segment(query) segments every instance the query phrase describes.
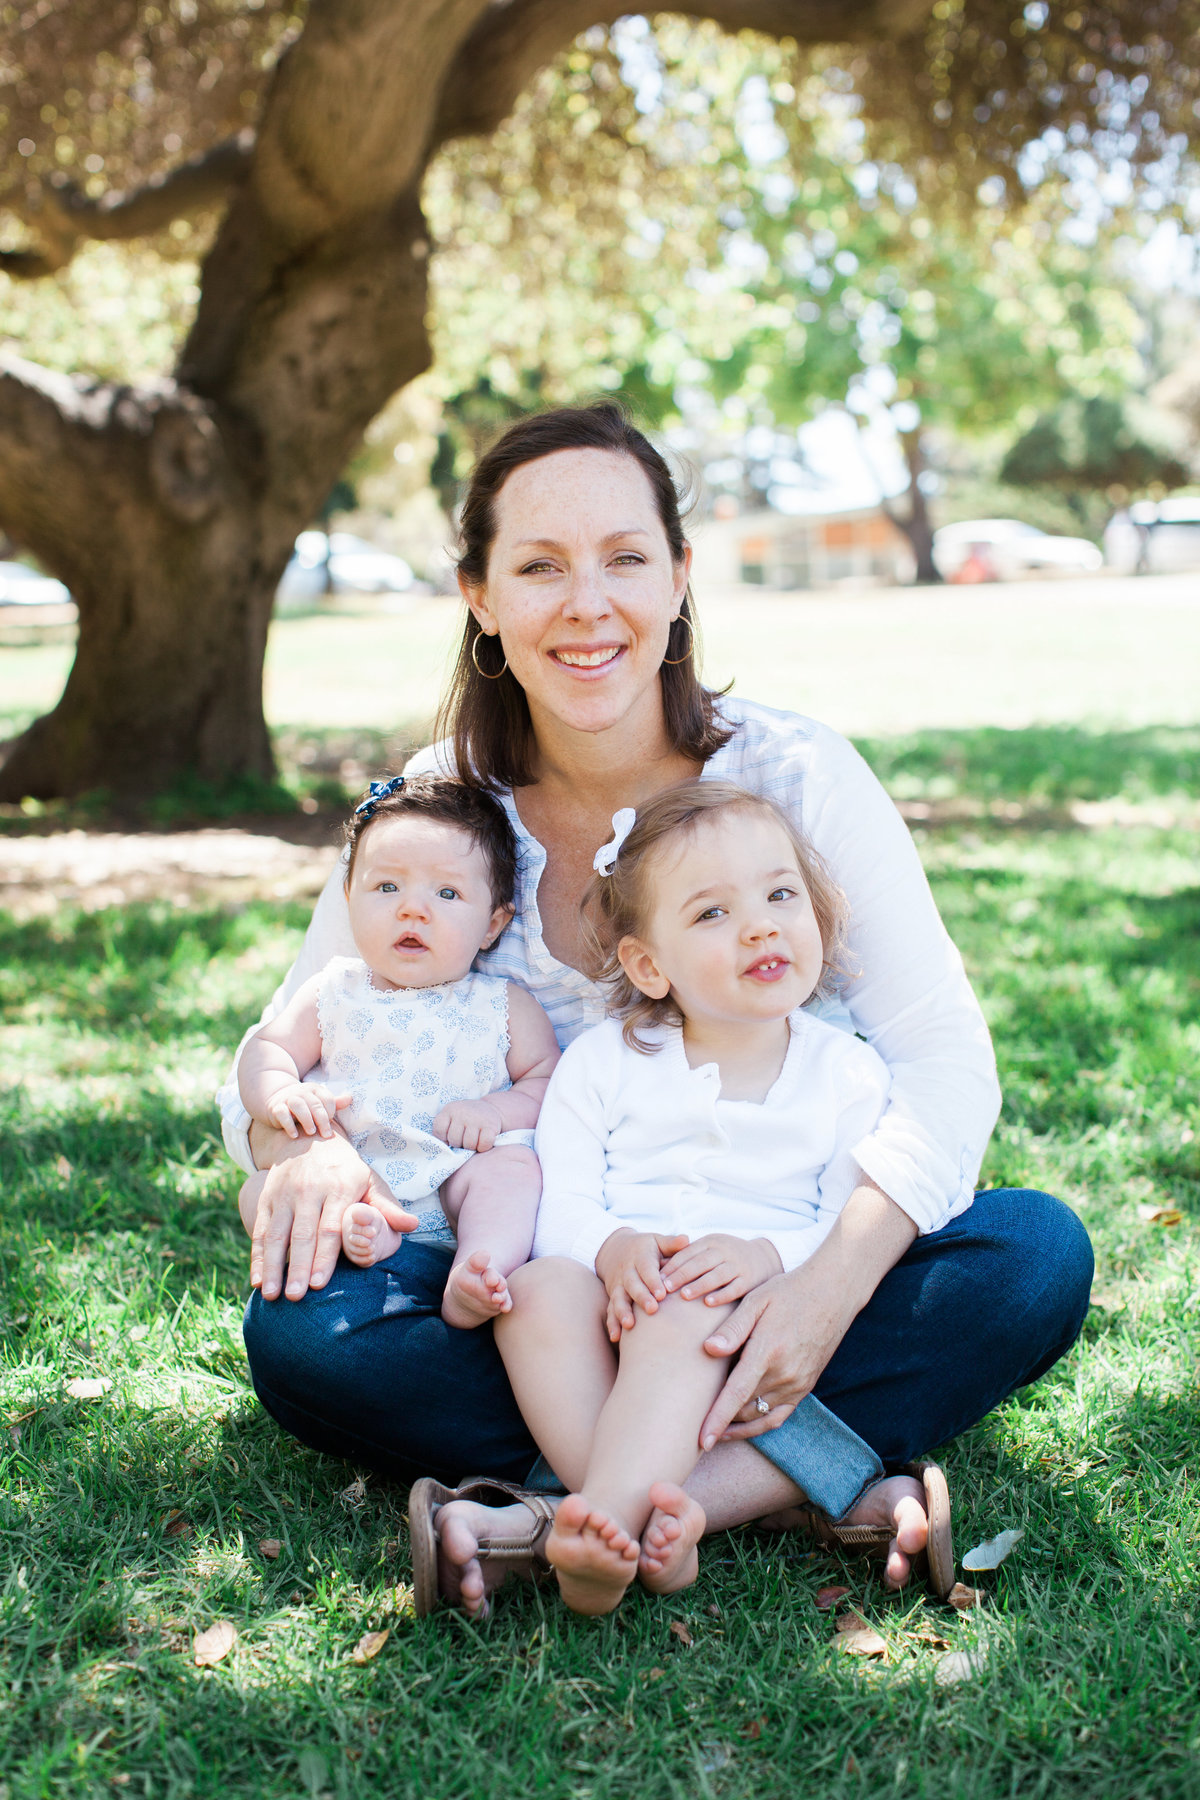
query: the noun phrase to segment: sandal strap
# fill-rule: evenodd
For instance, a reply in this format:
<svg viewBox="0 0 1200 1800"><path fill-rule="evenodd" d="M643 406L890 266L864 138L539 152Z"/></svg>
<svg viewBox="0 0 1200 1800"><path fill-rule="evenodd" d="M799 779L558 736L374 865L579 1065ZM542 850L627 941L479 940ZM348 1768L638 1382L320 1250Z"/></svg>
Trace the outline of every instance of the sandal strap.
<svg viewBox="0 0 1200 1800"><path fill-rule="evenodd" d="M534 1517L533 1529L508 1537L492 1537L479 1539L477 1554L480 1561L504 1558L540 1560L544 1542L554 1522L556 1510L544 1494L521 1488L514 1484L488 1477L473 1477L461 1482L455 1492L455 1498L479 1500L483 1504L488 1504L484 1496L489 1493L499 1493L510 1503L521 1503Z"/></svg>

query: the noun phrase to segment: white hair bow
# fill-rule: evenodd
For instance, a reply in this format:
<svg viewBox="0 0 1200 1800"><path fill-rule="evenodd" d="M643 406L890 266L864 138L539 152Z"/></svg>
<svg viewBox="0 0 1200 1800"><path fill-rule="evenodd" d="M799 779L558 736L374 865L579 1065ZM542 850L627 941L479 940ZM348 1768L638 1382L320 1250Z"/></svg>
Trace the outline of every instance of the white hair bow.
<svg viewBox="0 0 1200 1800"><path fill-rule="evenodd" d="M603 877L611 876L621 848L636 820L636 813L634 808L622 808L612 816L613 838L596 852L593 864L594 870Z"/></svg>

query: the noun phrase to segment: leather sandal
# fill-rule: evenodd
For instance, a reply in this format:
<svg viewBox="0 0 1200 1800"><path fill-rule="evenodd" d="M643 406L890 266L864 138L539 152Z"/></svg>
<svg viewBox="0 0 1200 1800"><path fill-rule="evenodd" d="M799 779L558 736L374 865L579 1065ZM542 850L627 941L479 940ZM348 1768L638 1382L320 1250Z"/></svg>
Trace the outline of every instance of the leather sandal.
<svg viewBox="0 0 1200 1800"><path fill-rule="evenodd" d="M453 1490L429 1477L419 1478L410 1491L408 1516L412 1558L415 1614L420 1618L430 1615L442 1599L438 1584L438 1540L435 1514L448 1502L464 1499L487 1505L522 1503L534 1516L533 1528L510 1537L481 1538L476 1555L481 1563L502 1559L513 1565L546 1566L543 1546L555 1519L555 1509L544 1494L525 1490L510 1483L486 1477L469 1478Z"/></svg>
<svg viewBox="0 0 1200 1800"><path fill-rule="evenodd" d="M927 1580L938 1599L946 1599L956 1580L952 1540L949 1494L944 1472L936 1463L922 1460L907 1464L898 1472L910 1475L922 1482L929 1527L926 1550L912 1559L913 1572ZM885 1560L895 1532L890 1526L852 1525L829 1520L828 1515L816 1508L800 1507L795 1510L803 1516L803 1527L820 1542L834 1549L874 1560Z"/></svg>

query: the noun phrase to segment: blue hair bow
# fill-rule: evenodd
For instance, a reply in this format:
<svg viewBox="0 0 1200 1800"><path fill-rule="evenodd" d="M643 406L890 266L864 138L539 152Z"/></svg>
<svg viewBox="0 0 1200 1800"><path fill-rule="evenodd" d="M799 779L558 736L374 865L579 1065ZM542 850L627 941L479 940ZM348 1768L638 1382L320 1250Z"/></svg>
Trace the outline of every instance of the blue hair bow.
<svg viewBox="0 0 1200 1800"><path fill-rule="evenodd" d="M367 796L355 807L353 816L357 819L369 820L373 815L379 802L390 797L404 788L405 780L404 776L394 776L383 782L375 781L370 782Z"/></svg>

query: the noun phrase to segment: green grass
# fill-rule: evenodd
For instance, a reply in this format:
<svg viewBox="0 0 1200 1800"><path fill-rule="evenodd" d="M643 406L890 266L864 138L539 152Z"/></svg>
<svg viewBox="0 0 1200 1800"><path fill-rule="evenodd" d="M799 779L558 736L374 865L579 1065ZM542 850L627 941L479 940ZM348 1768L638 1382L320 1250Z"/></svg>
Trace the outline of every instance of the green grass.
<svg viewBox="0 0 1200 1800"><path fill-rule="evenodd" d="M244 1020L296 951L303 910L145 907L0 924L0 1008L7 1085L0 1122L0 1329L3 1345L0 1523L0 1792L6 1800L62 1795L301 1796L528 1794L574 1800L908 1795L1116 1800L1200 1795L1199 1305L1200 1131L1200 880L1193 837L1167 824L1083 829L1068 820L1071 799L1197 795L1197 735L1181 729L1103 734L940 732L866 747L907 796L979 806L978 821L918 829L930 877L995 1027L1007 1104L984 1171L990 1181L1048 1186L1079 1208L1099 1251L1095 1303L1082 1343L1061 1365L947 1450L959 1549L1010 1525L1027 1532L977 1613L959 1616L916 1595L890 1601L874 1576L788 1540L737 1533L706 1544L699 1584L673 1603L635 1595L611 1622L573 1619L546 1592L507 1590L487 1627L412 1617L403 1491L370 1482L361 1501L347 1491L355 1471L290 1444L261 1413L248 1388L240 1332L246 1252L208 1098ZM839 1578L890 1646L887 1662L862 1666L838 1655L814 1594ZM191 1634L221 1617L237 1623L238 1647L215 1671L192 1666ZM952 1688L936 1684L937 1636L981 1656L975 1678ZM358 1668L349 1655L363 1631L391 1631L377 1660ZM112 1380L104 1399L71 1400L64 1385L76 1375ZM1033 823L1004 823L988 811L997 795L1033 809ZM1170 1203L1184 1215L1175 1228L1143 1223L1138 1206Z"/></svg>

